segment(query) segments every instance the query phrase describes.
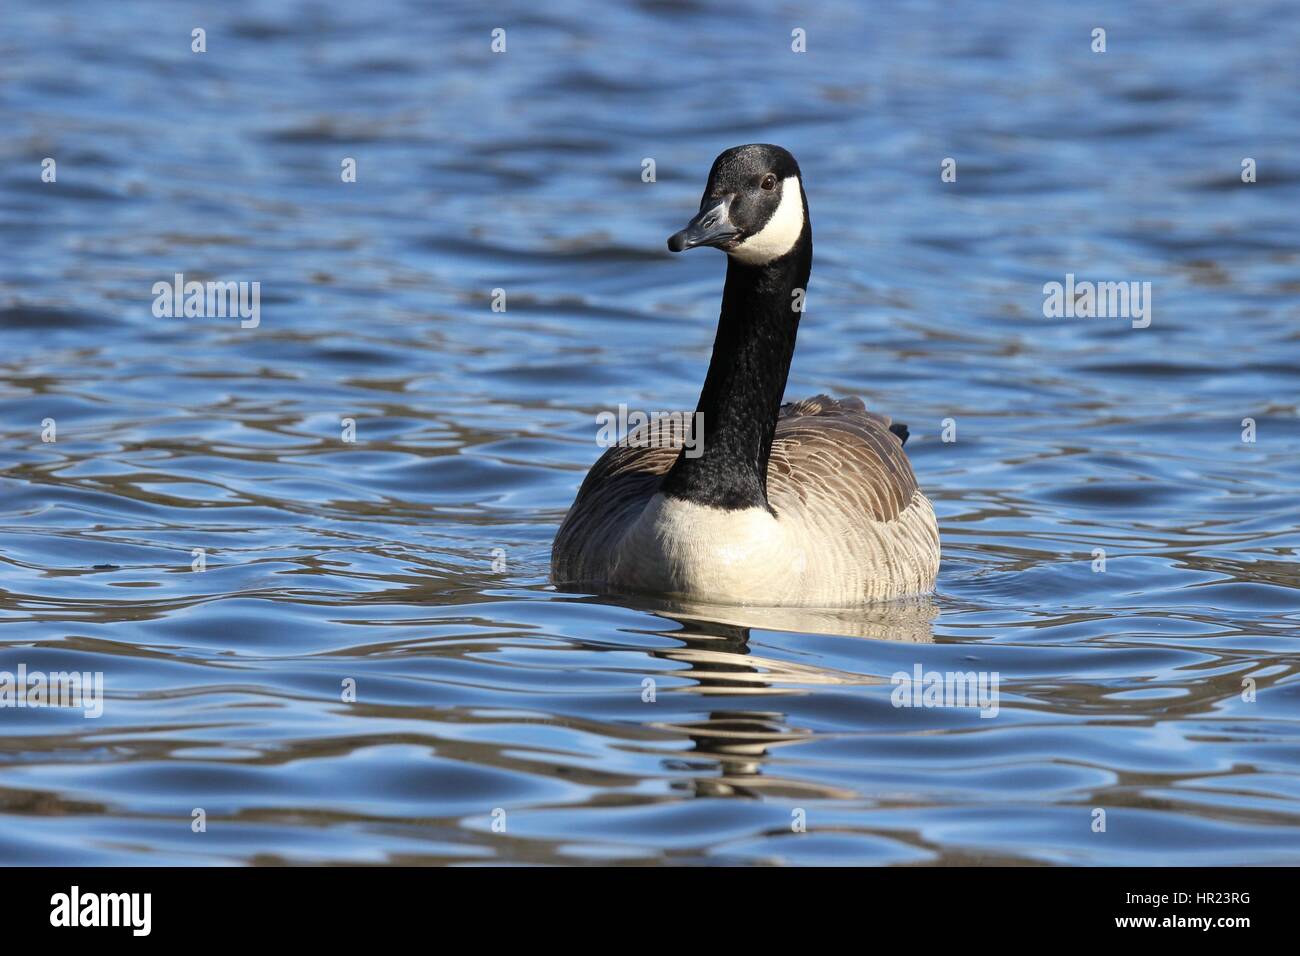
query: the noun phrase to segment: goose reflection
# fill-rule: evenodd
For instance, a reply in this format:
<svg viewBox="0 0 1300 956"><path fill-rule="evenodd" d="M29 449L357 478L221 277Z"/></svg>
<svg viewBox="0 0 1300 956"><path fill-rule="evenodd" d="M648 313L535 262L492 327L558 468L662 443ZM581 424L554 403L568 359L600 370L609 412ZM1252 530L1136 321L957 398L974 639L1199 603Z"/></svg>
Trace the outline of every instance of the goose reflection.
<svg viewBox="0 0 1300 956"><path fill-rule="evenodd" d="M761 696L768 701L782 695L803 694L809 685L858 685L883 683L883 678L760 656L749 647L751 629L828 634L915 643L932 643L937 607L929 597L855 610L791 608L745 608L644 600L625 603L674 623L675 627L651 631L682 643L678 647L649 651L654 657L688 665L672 674L695 682L666 692L717 697ZM763 773L774 749L812 739L815 732L792 725L781 710L731 706L710 710L705 718L694 721L656 722L653 726L683 734L692 742L689 756L668 760L666 768L690 774L674 785L701 797L730 796L792 798L853 799L860 795L840 788Z"/></svg>

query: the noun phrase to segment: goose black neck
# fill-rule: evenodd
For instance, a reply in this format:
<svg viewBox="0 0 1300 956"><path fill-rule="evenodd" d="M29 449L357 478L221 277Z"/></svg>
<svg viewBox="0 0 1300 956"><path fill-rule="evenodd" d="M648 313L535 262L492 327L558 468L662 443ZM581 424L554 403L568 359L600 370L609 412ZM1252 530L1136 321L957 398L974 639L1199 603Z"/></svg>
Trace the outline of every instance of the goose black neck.
<svg viewBox="0 0 1300 956"><path fill-rule="evenodd" d="M660 490L668 496L728 510L755 507L769 509L766 491L768 462L794 348L812 257L811 231L808 222L791 252L763 265L748 265L729 257L720 317L711 361L697 407L697 424L702 413L703 439L696 435L700 455L689 458L684 450L666 476Z"/></svg>

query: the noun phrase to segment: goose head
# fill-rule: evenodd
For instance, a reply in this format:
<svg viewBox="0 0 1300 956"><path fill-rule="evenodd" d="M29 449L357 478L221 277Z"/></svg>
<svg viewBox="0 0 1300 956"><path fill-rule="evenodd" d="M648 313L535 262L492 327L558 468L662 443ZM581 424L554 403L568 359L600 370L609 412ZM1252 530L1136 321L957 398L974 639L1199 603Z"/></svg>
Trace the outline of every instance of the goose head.
<svg viewBox="0 0 1300 956"><path fill-rule="evenodd" d="M749 144L728 149L718 156L712 166L697 215L681 230L669 237L667 244L670 251L679 252L698 246L711 246L722 250L733 260L748 265L764 265L788 254L803 242L810 241L810 231L799 167L793 156L784 148L768 144Z"/></svg>

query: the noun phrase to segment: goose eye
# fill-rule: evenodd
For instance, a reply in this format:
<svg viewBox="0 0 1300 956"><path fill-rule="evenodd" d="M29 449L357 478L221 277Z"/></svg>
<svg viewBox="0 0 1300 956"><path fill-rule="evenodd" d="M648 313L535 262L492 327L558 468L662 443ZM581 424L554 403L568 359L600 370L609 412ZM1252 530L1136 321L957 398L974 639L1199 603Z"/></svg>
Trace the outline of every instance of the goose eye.
<svg viewBox="0 0 1300 956"><path fill-rule="evenodd" d="M776 177L772 174L767 174L763 179L761 183L761 188L765 190L773 190L776 186Z"/></svg>

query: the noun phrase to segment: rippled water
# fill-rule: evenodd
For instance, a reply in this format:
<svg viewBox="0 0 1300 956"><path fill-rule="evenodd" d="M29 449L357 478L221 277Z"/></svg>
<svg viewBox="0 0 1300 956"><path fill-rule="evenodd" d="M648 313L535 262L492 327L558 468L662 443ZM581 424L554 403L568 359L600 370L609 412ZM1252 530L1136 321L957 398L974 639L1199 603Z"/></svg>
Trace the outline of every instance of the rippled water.
<svg viewBox="0 0 1300 956"><path fill-rule="evenodd" d="M56 709L0 709L0 860L10 863L447 862L1300 863L1300 689L1298 645L1300 294L1300 20L1293 4L901 5L766 5L745 14L722 2L442 4L370 3L7 3L0 41L0 669L102 671L103 717ZM554 592L547 583L549 541L597 449L593 415L608 408L693 408L710 349L724 264L712 251L670 258L662 242L693 210L713 155L748 140L786 144L802 161L818 244L789 394L854 393L912 426L912 463L939 512L945 557L933 600L857 614L685 608ZM151 285L174 275L261 282L261 323L153 317ZM1152 322L1042 317L1043 284L1065 277L1152 282ZM1000 674L997 717L966 708L895 709L890 675L916 668ZM958 160L957 183L939 181L942 158ZM1108 29L1107 53L1089 50L1095 26ZM1242 158L1257 160L1258 182L1240 182ZM357 159L358 182L339 181L344 157ZM207 53L190 52L192 28L207 30ZM57 183L40 182L42 158L57 160ZM490 52L492 28L506 28L507 52ZM790 51L792 29L806 29L807 53Z"/></svg>

